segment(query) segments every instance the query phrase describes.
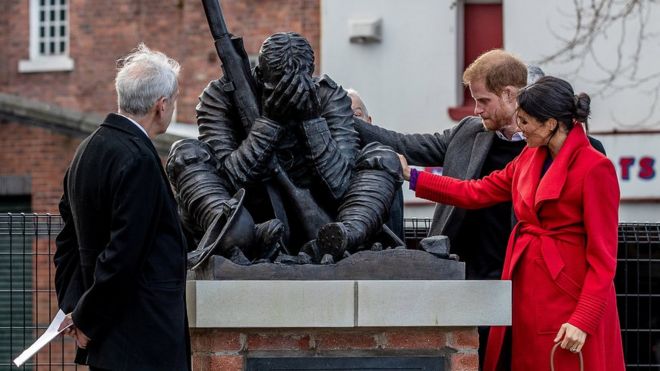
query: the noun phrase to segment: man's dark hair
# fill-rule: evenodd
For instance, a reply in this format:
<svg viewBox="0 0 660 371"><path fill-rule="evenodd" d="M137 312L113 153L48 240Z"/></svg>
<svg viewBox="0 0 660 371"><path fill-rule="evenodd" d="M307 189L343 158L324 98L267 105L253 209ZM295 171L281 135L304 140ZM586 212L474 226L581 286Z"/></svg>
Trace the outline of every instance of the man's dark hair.
<svg viewBox="0 0 660 371"><path fill-rule="evenodd" d="M314 70L314 52L310 44L304 37L297 33L293 32L280 32L273 35L266 39L262 45L259 54L259 64L268 66L270 71L280 71L284 73L308 72L311 76Z"/></svg>

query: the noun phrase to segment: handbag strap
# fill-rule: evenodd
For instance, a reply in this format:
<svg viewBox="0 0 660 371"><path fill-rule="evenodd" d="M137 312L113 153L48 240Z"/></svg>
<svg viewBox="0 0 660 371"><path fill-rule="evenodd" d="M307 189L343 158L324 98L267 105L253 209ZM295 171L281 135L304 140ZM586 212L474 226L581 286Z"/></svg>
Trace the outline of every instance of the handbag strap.
<svg viewBox="0 0 660 371"><path fill-rule="evenodd" d="M555 371L554 362L554 355L556 351L560 344L561 343L556 343L553 347L551 351L550 360L550 367L551 371ZM580 371L584 371L584 364L582 352L581 351L576 354L579 356L580 370Z"/></svg>

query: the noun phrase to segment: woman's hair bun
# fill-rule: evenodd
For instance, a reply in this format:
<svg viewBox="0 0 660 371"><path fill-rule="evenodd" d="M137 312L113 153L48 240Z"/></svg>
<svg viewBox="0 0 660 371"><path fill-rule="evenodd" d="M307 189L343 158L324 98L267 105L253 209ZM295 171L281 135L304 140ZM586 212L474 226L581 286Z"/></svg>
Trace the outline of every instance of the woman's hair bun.
<svg viewBox="0 0 660 371"><path fill-rule="evenodd" d="M585 93L581 93L576 95L574 99L575 104L574 119L580 122L586 122L590 114L590 104L591 100L589 96Z"/></svg>

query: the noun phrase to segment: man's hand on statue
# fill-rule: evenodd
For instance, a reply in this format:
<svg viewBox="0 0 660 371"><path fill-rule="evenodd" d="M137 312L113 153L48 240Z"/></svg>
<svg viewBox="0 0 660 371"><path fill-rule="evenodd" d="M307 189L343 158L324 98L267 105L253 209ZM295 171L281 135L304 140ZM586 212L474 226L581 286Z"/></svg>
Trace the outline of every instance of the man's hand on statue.
<svg viewBox="0 0 660 371"><path fill-rule="evenodd" d="M397 154L400 160L402 168L402 175L405 180L408 181L410 180L411 169L408 164L407 161L403 155L399 154Z"/></svg>

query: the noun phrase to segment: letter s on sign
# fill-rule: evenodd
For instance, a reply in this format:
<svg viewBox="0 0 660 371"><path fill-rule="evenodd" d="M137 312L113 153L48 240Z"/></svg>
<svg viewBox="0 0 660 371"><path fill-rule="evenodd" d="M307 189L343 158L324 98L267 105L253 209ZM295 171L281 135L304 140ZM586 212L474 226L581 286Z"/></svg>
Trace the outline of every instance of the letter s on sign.
<svg viewBox="0 0 660 371"><path fill-rule="evenodd" d="M648 180L653 179L655 175L654 165L655 159L651 157L642 157L639 162L640 169L639 174L640 179Z"/></svg>

